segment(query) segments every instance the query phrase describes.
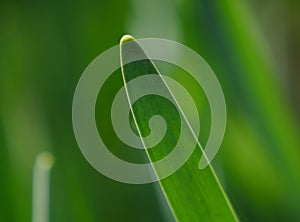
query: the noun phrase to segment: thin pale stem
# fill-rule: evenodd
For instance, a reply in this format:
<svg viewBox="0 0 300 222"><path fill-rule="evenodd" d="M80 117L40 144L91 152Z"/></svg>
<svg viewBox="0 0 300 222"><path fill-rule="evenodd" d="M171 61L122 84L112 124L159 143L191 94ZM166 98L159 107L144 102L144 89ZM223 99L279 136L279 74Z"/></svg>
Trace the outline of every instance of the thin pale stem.
<svg viewBox="0 0 300 222"><path fill-rule="evenodd" d="M49 222L49 206L50 196L49 198L50 190L50 174L54 161L53 155L48 152L41 152L36 158L33 170L33 175L32 198L32 222Z"/></svg>

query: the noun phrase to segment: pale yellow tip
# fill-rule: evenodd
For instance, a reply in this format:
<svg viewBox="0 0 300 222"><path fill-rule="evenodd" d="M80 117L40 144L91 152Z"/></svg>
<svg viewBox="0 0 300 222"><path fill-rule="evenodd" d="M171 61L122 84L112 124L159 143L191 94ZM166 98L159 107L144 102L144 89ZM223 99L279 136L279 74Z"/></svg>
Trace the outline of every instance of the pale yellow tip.
<svg viewBox="0 0 300 222"><path fill-rule="evenodd" d="M134 40L133 36L129 35L125 35L121 38L120 43L124 43L125 42Z"/></svg>
<svg viewBox="0 0 300 222"><path fill-rule="evenodd" d="M54 163L54 159L53 155L49 152L46 151L41 153L37 156L36 160L36 164L37 162L38 167L45 169L51 169Z"/></svg>

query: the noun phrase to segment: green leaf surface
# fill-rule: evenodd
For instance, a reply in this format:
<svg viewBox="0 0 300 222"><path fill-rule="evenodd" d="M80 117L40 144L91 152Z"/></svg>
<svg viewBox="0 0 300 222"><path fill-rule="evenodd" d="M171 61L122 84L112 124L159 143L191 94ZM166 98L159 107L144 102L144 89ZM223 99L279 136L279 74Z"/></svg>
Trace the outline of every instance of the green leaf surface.
<svg viewBox="0 0 300 222"><path fill-rule="evenodd" d="M158 182L173 215L175 220L180 221L236 221L238 220L227 197L212 168L211 165L202 170L198 169L199 161L202 155L201 149L198 145L191 156L181 168L173 174ZM180 133L188 133L186 132L181 132L180 112L172 103L162 96L156 95L146 95L131 105L132 116L131 120L133 129L141 136L149 159L151 163L158 161L167 155L174 147L177 143ZM127 89L127 95L130 103L132 96L141 91L137 87L145 87L137 85L128 89L127 85L130 81L136 78L151 74L158 75L161 80L158 87L164 87L166 92L173 96L173 94L165 84L159 72L152 61L148 59L144 59L126 64L122 68L122 73L125 86ZM167 124L167 129L165 135L158 145L152 147L148 147L147 142L143 138L150 134L149 121L153 115L161 115L165 120ZM145 55L137 41L130 36L124 36L121 40L121 62L123 65L126 58L131 57L132 53L136 53ZM163 169L153 168L159 178ZM149 82L149 87L154 83ZM189 131L190 135L193 135L192 131ZM130 40L130 44L126 43Z"/></svg>

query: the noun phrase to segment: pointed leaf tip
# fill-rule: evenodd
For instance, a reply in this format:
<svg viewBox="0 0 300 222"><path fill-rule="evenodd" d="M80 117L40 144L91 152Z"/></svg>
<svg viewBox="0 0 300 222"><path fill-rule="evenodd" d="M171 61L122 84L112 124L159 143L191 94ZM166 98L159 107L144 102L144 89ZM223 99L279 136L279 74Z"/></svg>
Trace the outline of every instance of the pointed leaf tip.
<svg viewBox="0 0 300 222"><path fill-rule="evenodd" d="M134 37L130 35L125 35L121 38L120 43L124 43L125 42L134 40Z"/></svg>

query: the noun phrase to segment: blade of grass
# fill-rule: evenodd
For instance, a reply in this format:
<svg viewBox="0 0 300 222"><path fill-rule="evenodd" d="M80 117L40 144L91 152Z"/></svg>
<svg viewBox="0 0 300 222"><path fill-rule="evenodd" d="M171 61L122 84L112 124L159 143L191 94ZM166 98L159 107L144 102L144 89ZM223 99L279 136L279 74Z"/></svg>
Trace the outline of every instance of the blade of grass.
<svg viewBox="0 0 300 222"><path fill-rule="evenodd" d="M174 174L158 182L169 205L175 219L179 221L236 221L238 220L230 203L225 194L211 165L203 170L198 170L198 163L202 153L200 147L196 147L192 157ZM154 162L165 156L176 143L180 132L176 119L178 118L178 111L163 99L159 96L150 95L145 98L140 99L137 103L131 104L132 118L132 122L134 122L136 129L142 138L149 133L148 121L153 114L166 114L165 118L168 123L168 129L164 138L160 144L151 149L147 149L147 143L143 141L150 162ZM129 80L149 74L154 74L162 77L150 59L133 62L122 66L122 72L125 88ZM131 36L124 36L121 40L121 65L124 59L132 53L144 54L143 50ZM127 88L127 93L129 104L131 95L139 91L132 88ZM165 84L161 77L161 86L174 97ZM157 175L161 174L155 168L153 168ZM132 41L130 45L123 44L128 41Z"/></svg>
<svg viewBox="0 0 300 222"><path fill-rule="evenodd" d="M51 169L53 165L53 157L51 153L47 152L42 152L44 153L39 154L36 159L33 171L33 177L32 200L32 222L48 222L49 220L49 205L50 199L49 201L50 195L49 197L50 191L50 175Z"/></svg>

